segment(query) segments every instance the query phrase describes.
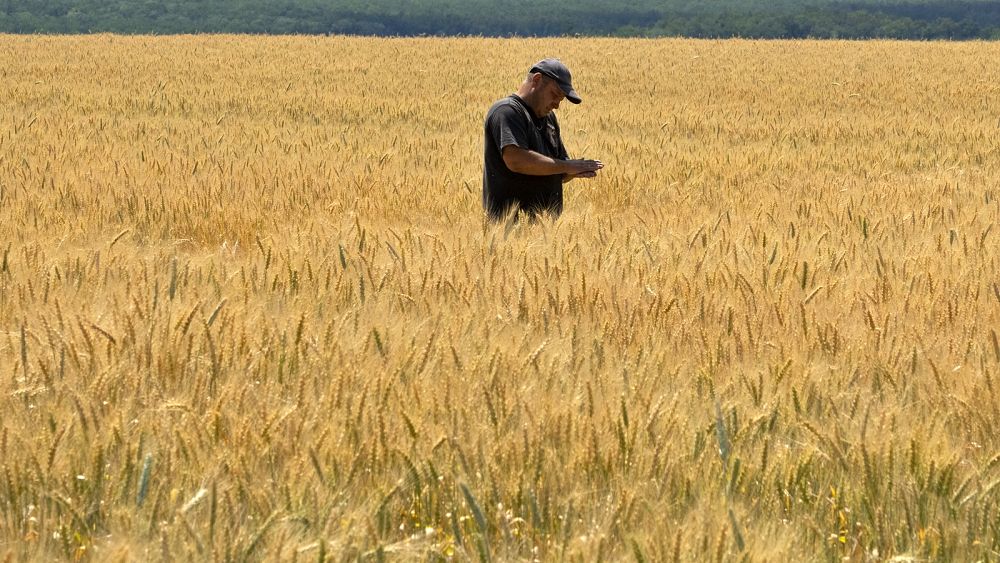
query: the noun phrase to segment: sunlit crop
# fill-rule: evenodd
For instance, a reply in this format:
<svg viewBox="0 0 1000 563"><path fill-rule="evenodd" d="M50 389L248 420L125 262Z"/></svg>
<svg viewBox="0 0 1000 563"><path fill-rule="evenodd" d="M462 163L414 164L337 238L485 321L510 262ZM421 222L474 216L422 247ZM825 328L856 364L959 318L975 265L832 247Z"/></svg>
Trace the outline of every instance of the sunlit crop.
<svg viewBox="0 0 1000 563"><path fill-rule="evenodd" d="M685 561L996 560L1000 555L1000 342L1000 66L1000 44L797 42L577 39L403 39L226 37L0 37L0 560L300 560ZM488 226L481 211L482 119L491 102L514 91L532 63L548 55L563 58L585 103L557 111L570 155L605 161L600 177L567 184L566 211L558 221Z"/></svg>

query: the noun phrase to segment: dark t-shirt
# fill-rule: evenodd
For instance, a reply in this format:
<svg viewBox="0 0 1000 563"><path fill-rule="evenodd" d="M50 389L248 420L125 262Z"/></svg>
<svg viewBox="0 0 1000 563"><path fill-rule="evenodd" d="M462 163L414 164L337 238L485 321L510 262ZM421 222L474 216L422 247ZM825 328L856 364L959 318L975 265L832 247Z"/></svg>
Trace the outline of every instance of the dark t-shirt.
<svg viewBox="0 0 1000 563"><path fill-rule="evenodd" d="M534 176L513 172L506 165L502 156L503 147L512 145L557 159L567 159L568 155L561 140L559 126L554 113L550 113L544 118L537 118L530 108L515 94L494 103L487 113L484 127L485 133L483 195L483 205L490 217L496 219L515 207L532 214L547 211L558 215L562 210L562 175Z"/></svg>

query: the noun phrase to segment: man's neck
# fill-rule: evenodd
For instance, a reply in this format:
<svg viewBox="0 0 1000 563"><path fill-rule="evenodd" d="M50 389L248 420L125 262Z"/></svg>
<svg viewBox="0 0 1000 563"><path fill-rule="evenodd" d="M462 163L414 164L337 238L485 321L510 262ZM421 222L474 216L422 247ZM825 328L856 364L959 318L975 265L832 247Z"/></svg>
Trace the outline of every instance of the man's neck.
<svg viewBox="0 0 1000 563"><path fill-rule="evenodd" d="M541 120L543 118L539 116L532 99L529 93L524 93L523 91L519 91L514 94L524 105L528 107L531 112L533 118L537 120Z"/></svg>

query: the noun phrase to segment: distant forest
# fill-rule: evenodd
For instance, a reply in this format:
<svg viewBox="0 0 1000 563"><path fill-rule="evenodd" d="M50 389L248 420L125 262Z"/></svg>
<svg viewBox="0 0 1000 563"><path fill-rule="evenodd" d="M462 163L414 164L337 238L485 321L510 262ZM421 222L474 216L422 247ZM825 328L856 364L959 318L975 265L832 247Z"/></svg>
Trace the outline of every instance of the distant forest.
<svg viewBox="0 0 1000 563"><path fill-rule="evenodd" d="M305 34L340 34L393 36L444 35L521 36L567 36L571 35L788 38L1000 39L1000 2L993 0L637 0L626 2L605 0L395 0L0 0L0 33L89 33L104 32L154 34L200 33Z"/></svg>

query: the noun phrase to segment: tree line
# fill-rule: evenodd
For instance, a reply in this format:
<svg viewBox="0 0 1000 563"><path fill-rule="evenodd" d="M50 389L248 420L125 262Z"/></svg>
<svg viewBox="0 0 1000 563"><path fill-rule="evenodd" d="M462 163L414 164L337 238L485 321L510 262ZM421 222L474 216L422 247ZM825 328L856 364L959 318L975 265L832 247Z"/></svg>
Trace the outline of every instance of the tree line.
<svg viewBox="0 0 1000 563"><path fill-rule="evenodd" d="M526 0L335 0L105 0L0 0L0 33L90 33L101 32L155 34L198 33L305 34L339 34L393 36L446 35L519 36L560 36L564 35L791 38L1000 39L1000 1L981 0L636 0L627 5L607 0L552 0L543 4Z"/></svg>

